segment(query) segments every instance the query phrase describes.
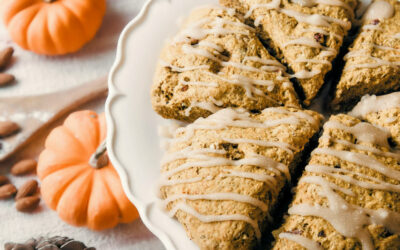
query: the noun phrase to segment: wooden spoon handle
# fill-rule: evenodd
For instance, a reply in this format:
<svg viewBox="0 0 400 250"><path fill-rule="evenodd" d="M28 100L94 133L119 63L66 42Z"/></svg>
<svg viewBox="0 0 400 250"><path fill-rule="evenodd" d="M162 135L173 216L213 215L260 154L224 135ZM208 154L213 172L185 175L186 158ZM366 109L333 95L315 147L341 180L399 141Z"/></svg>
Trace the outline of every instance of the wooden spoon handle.
<svg viewBox="0 0 400 250"><path fill-rule="evenodd" d="M78 86L67 90L43 95L22 97L4 98L0 104L0 120L12 120L18 123L21 128L21 132L9 137L0 139L0 161L4 160L29 142L36 133L71 110L72 110L89 101L101 96L105 96L107 92L107 76Z"/></svg>

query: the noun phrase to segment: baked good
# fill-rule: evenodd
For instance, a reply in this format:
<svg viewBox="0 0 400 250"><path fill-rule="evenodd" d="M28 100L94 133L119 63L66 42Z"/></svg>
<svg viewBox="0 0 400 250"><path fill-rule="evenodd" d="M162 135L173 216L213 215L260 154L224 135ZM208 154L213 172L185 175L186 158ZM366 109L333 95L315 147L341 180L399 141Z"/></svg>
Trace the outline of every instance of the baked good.
<svg viewBox="0 0 400 250"><path fill-rule="evenodd" d="M278 202L278 197L285 185L290 179L291 174L296 168L302 152L307 143L319 130L322 116L315 112L291 108L277 107L279 108L268 108L257 114L249 113L243 110L223 109L206 118L200 118L186 127L178 128L162 163L160 186L160 193L163 205L171 217L176 217L184 227L189 237L202 249L250 249L255 246L260 238L269 215Z"/></svg>
<svg viewBox="0 0 400 250"><path fill-rule="evenodd" d="M349 114L363 120L365 120L373 124L387 129L390 131L391 137L389 142L391 146L396 148L400 150L400 92L395 92L390 94L379 96L371 95L373 96L368 95L364 96L361 101L357 104Z"/></svg>
<svg viewBox="0 0 400 250"><path fill-rule="evenodd" d="M361 97L367 94L381 94L391 92L400 89L400 21L400 2L396 0L376 0L370 6L364 15L363 24L357 37L351 46L350 51L345 57L346 63L340 81L337 86L334 99L332 103L335 109L339 109L349 107L357 103Z"/></svg>
<svg viewBox="0 0 400 250"><path fill-rule="evenodd" d="M224 107L239 107L247 109L260 111L267 107L278 106L299 106L297 96L292 84L285 75L285 67L269 54L257 37L254 28L243 23L243 18L233 10L216 5L214 6L205 6L194 10L184 23L181 30L168 44L161 53L161 58L156 73L151 93L154 110L165 118L169 118L186 121L193 121L200 117L205 117Z"/></svg>
<svg viewBox="0 0 400 250"><path fill-rule="evenodd" d="M357 4L357 0L331 0L333 1L322 0L220 0L221 4L228 7L233 7L246 16L260 30L259 34L263 41L274 51L274 55L284 63L293 74L290 75L298 84L303 93L304 98L304 102L307 106L317 94L324 82L325 75L332 69L332 62L335 58L343 42L343 38L351 27L351 21L354 17L354 9Z"/></svg>
<svg viewBox="0 0 400 250"><path fill-rule="evenodd" d="M289 215L284 224L275 234L276 242L274 249L400 249L400 154L389 141L395 134L389 132L391 128L399 127L398 112L395 121L387 125L388 130L360 120L351 116L343 114L332 116L324 126L324 132L319 141L319 147L312 152L311 159L296 188L295 198L288 211ZM383 123L386 119L386 115L376 116L371 115L370 120L377 124ZM380 111L385 113L390 111Z"/></svg>

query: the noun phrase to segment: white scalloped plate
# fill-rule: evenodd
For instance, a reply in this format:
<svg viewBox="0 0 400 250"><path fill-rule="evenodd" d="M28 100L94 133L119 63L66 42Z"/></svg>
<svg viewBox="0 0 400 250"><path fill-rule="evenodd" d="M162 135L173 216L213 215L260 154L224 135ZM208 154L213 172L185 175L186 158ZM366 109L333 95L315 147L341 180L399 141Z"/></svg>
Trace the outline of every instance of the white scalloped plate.
<svg viewBox="0 0 400 250"><path fill-rule="evenodd" d="M187 236L182 226L175 220L167 216L156 204L156 182L159 177L159 164L162 153L159 144L159 138L157 134L157 127L161 120L152 109L150 99L150 90L156 63L165 40L175 34L178 30L178 20L188 15L195 6L219 2L217 0L149 0L137 17L128 24L123 31L119 40L116 59L109 76L109 96L106 103L106 113L108 129L108 137L107 144L109 156L121 178L123 187L128 197L136 206L144 223L163 243L167 249L198 249L195 245Z"/></svg>

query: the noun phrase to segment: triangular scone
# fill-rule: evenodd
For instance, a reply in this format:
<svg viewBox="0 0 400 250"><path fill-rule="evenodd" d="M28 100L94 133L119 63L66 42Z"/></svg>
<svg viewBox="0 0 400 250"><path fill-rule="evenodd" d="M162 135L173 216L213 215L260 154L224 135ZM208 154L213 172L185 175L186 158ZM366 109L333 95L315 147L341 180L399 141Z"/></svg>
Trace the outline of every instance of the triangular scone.
<svg viewBox="0 0 400 250"><path fill-rule="evenodd" d="M163 50L155 77L151 95L154 109L164 117L187 121L192 121L200 117L205 117L222 108L229 107L240 107L249 110L261 110L267 107L284 106L299 106L298 101L291 82L285 76L285 68L269 54L257 37L254 29L243 23L241 16L236 14L233 9L228 9L217 5L201 7L193 11L180 31Z"/></svg>
<svg viewBox="0 0 400 250"><path fill-rule="evenodd" d="M342 115L332 116L324 126L324 132L319 141L319 147L312 152L311 159L296 188L294 201L288 210L289 214L284 224L275 234L277 240L273 249L349 249L400 249L400 153L389 143L392 134L386 130L348 115ZM388 127L399 127L400 122L398 117ZM376 117L378 123L385 122L387 117Z"/></svg>
<svg viewBox="0 0 400 250"><path fill-rule="evenodd" d="M279 107L265 109L259 114L252 114L242 110L224 109L206 118L200 118L192 124L177 130L175 136L163 161L160 186L161 196L165 207L171 216L175 216L185 228L190 238L203 249L250 249L255 246L263 231L269 214L277 204L279 195L300 160L302 151L311 138L319 131L322 117L317 112L288 108Z"/></svg>
<svg viewBox="0 0 400 250"><path fill-rule="evenodd" d="M361 97L367 94L381 94L400 89L400 2L396 0L380 0L374 2L369 8L364 16L364 25L360 28L360 32L350 49L350 51L345 57L346 63L340 81L337 86L333 105L335 109L345 108L354 104L359 101ZM387 16L378 16L383 13L387 13Z"/></svg>
<svg viewBox="0 0 400 250"><path fill-rule="evenodd" d="M351 23L354 13L354 9L357 4L357 0L295 0L291 1L285 0L219 0L223 5L235 8L242 13L254 23L254 25L260 28L260 35L262 39L267 45L273 49L276 55L293 73L292 77L297 81L303 92L304 98L304 102L307 106L317 94L323 84L326 73L330 71L332 67L332 62L335 58L342 44L344 36L351 27Z"/></svg>
<svg viewBox="0 0 400 250"><path fill-rule="evenodd" d="M357 104L349 114L359 118L367 121L375 125L388 129L390 132L392 137L391 137L389 142L391 146L396 148L400 151L400 92L397 92L389 94L380 96L364 96L361 101Z"/></svg>

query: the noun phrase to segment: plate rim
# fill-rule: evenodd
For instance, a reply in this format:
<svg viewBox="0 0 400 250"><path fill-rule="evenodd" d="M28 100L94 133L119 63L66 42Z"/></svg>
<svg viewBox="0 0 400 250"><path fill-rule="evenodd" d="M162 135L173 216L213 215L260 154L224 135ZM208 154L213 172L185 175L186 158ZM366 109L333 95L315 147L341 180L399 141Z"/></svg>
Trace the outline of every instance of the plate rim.
<svg viewBox="0 0 400 250"><path fill-rule="evenodd" d="M160 230L148 219L147 215L148 204L143 203L132 194L130 190L128 176L125 169L118 159L115 152L115 134L116 134L114 117L111 108L115 99L125 95L118 91L114 79L117 71L123 63L123 50L126 38L131 30L145 17L151 5L158 0L146 0L138 14L124 27L118 39L115 59L110 70L108 77L108 85L109 93L105 105L105 109L107 128L107 134L106 145L108 154L111 161L120 178L123 190L129 200L132 202L139 212L140 218L145 225L162 243L166 249L176 249L170 238L164 232Z"/></svg>

